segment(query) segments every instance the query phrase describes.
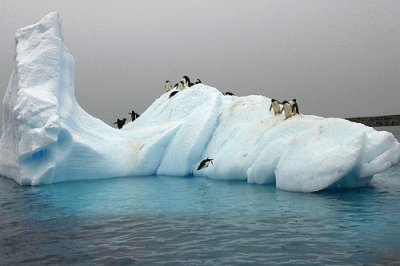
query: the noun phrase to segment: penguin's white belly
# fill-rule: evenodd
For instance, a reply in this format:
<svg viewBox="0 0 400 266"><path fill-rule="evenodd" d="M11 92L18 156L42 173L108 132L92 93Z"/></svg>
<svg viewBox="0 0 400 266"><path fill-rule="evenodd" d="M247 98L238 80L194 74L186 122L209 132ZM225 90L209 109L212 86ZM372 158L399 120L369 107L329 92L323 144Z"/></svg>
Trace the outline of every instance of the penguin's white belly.
<svg viewBox="0 0 400 266"><path fill-rule="evenodd" d="M272 105L273 110L275 114L280 114L281 112L279 103L275 102L273 102Z"/></svg>
<svg viewBox="0 0 400 266"><path fill-rule="evenodd" d="M291 106L289 106L291 105L287 103L287 105L286 103L284 107L285 117L287 118L291 117L293 115Z"/></svg>

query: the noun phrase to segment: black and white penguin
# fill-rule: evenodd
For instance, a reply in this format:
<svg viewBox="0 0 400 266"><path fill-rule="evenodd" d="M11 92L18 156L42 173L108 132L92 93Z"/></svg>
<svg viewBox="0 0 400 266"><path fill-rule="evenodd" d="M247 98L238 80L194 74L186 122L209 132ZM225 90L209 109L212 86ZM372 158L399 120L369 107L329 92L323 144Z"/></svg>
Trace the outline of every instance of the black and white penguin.
<svg viewBox="0 0 400 266"><path fill-rule="evenodd" d="M165 88L166 92L170 92L168 91L172 90L172 85L168 79L165 83Z"/></svg>
<svg viewBox="0 0 400 266"><path fill-rule="evenodd" d="M118 120L112 124L117 124L118 128L119 129L120 129L124 126L126 122L126 118L125 118L121 120L120 119L116 119Z"/></svg>
<svg viewBox="0 0 400 266"><path fill-rule="evenodd" d="M209 159L207 156L207 158L201 161L197 169L197 171L198 171L209 166L210 163L213 164L213 159Z"/></svg>
<svg viewBox="0 0 400 266"><path fill-rule="evenodd" d="M139 117L141 115L137 113L136 113L133 109L131 113L127 113L131 115L131 120L133 121Z"/></svg>
<svg viewBox="0 0 400 266"><path fill-rule="evenodd" d="M233 96L235 95L231 92L225 92L224 95L229 96Z"/></svg>
<svg viewBox="0 0 400 266"><path fill-rule="evenodd" d="M175 91L171 92L171 94L169 95L169 99L170 98L177 94L179 91Z"/></svg>
<svg viewBox="0 0 400 266"><path fill-rule="evenodd" d="M183 76L184 81L185 79L185 83L186 87L190 87L194 85L190 80L190 78L189 77L185 75L186 76Z"/></svg>
<svg viewBox="0 0 400 266"><path fill-rule="evenodd" d="M275 100L276 99L271 99L271 104L269 110L269 111L273 110L275 115L275 116L281 114L281 109L279 101Z"/></svg>
<svg viewBox="0 0 400 266"><path fill-rule="evenodd" d="M177 86L178 91L182 91L183 90L187 87L185 81L185 79L184 79L180 80L180 82L178 84L178 88Z"/></svg>
<svg viewBox="0 0 400 266"><path fill-rule="evenodd" d="M289 102L285 101L282 102L283 108L282 110L285 112L285 119L287 119L293 116L293 113L292 108Z"/></svg>
<svg viewBox="0 0 400 266"><path fill-rule="evenodd" d="M297 104L296 99L294 99L289 102L292 108L293 115L294 114L299 114L299 109Z"/></svg>

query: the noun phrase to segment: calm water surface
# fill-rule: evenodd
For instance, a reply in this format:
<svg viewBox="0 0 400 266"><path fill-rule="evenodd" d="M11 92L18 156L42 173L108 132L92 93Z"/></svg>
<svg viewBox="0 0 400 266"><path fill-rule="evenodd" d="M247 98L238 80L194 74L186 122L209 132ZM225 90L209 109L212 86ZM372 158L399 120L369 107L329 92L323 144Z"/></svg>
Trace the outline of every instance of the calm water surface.
<svg viewBox="0 0 400 266"><path fill-rule="evenodd" d="M22 187L5 178L0 178L0 265L84 264L144 265L247 265L268 264L301 265L326 264L377 265L400 265L400 164L374 177L371 187L342 191L331 191L315 193L291 193L278 190L273 186L250 185L242 182L219 181L204 178L182 177L131 177L89 181L69 182L37 187Z"/></svg>

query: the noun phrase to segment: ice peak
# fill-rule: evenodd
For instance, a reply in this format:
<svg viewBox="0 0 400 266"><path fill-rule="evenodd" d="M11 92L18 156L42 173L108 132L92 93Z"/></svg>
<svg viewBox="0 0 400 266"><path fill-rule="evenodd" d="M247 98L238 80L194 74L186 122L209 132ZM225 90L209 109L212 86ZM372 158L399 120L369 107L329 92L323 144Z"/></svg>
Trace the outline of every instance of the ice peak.
<svg viewBox="0 0 400 266"><path fill-rule="evenodd" d="M21 28L17 30L15 36L17 44L22 40L28 38L32 35L36 36L37 35L52 35L58 38L63 39L61 28L61 20L58 11L53 11L47 15L42 19L38 22L32 25Z"/></svg>
<svg viewBox="0 0 400 266"><path fill-rule="evenodd" d="M33 183L38 182L42 179L51 177L55 162L52 157L55 155L53 147L57 141L59 132L59 106L60 89L73 80L73 62L64 48L59 13L52 12L35 24L16 30L16 65L9 83L3 102L3 132L2 139L3 149L0 158L14 168L13 172L18 183L23 184L30 180L34 179ZM35 165L20 163L27 162L32 158L40 158L40 162ZM27 174L33 170L35 174Z"/></svg>

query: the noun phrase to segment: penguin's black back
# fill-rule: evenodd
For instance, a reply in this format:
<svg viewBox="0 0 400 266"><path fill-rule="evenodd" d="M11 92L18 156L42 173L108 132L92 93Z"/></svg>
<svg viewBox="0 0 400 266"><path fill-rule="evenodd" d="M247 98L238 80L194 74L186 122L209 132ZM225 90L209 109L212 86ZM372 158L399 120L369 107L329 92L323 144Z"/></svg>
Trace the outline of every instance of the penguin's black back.
<svg viewBox="0 0 400 266"><path fill-rule="evenodd" d="M179 91L174 91L170 94L169 98L170 98L177 94Z"/></svg>

